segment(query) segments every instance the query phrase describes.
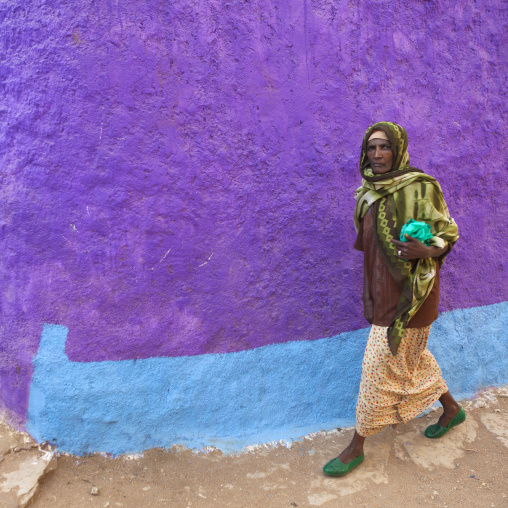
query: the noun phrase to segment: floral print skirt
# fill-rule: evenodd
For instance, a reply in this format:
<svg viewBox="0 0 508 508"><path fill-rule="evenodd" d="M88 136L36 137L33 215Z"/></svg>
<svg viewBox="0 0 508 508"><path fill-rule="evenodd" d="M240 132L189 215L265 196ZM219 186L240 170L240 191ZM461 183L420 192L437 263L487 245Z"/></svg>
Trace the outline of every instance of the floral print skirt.
<svg viewBox="0 0 508 508"><path fill-rule="evenodd" d="M387 426L406 422L415 417L433 405L448 389L436 360L427 348L430 326L422 328L407 328L401 341L397 355L393 356L388 347L387 327L373 325L369 335L363 361L360 387L356 410L356 431L362 436L366 437L377 433Z"/></svg>

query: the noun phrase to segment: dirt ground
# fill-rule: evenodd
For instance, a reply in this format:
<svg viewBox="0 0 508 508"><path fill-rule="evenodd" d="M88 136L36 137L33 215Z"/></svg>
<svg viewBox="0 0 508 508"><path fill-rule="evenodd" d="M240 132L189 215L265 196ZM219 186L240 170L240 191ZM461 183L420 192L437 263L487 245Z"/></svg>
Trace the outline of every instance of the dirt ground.
<svg viewBox="0 0 508 508"><path fill-rule="evenodd" d="M508 507L508 387L480 392L475 398L462 402L467 412L467 421L437 441L426 439L422 434L426 426L436 421L441 411L435 411L396 429L389 428L366 441L366 459L360 467L344 478L330 478L322 475L322 466L344 447L352 435L352 428L308 436L287 446L265 446L234 456L226 456L217 450L200 454L189 450L151 450L138 457L109 458L98 455L79 457L64 455L58 456L56 470L46 475L40 482L39 488L29 505L34 508L122 507L126 508L163 507L306 507L310 506L401 507L437 506L448 507Z"/></svg>

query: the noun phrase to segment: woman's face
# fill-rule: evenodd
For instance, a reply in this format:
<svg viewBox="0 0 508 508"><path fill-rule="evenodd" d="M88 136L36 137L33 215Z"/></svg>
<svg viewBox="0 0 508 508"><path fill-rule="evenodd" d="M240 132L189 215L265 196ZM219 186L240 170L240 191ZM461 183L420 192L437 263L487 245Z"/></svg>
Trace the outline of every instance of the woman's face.
<svg viewBox="0 0 508 508"><path fill-rule="evenodd" d="M384 131L374 131L369 138L367 145L367 156L370 166L375 174L383 174L388 172L392 169L393 159L393 154L390 142Z"/></svg>

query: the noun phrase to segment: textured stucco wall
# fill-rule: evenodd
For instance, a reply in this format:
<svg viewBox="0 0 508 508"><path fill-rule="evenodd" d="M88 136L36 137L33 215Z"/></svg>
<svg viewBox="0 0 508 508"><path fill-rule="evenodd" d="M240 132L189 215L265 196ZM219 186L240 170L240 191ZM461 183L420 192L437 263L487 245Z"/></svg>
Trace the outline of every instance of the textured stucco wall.
<svg viewBox="0 0 508 508"><path fill-rule="evenodd" d="M493 304L506 300L504 235L500 190L506 183L506 99L505 94L506 52L501 52L506 8L501 2L387 1L334 2L232 1L59 1L0 2L1 83L0 124L1 318L0 401L13 417L26 418L33 357L38 349L43 322L64 325L69 331L65 350L71 362L92 362L237 352L288 341L321 339L365 327L360 303L361 255L353 252L352 195L359 182L357 161L361 136L369 123L382 119L400 122L409 132L411 163L438 177L462 237L443 270L442 311Z"/></svg>

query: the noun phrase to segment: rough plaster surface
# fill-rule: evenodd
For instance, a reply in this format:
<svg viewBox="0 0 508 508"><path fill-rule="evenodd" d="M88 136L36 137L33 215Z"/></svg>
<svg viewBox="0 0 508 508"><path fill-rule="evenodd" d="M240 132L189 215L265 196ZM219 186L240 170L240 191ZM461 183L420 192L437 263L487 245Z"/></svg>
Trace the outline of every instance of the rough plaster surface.
<svg viewBox="0 0 508 508"><path fill-rule="evenodd" d="M342 496L353 494L365 489L371 487L373 482L377 485L389 483L387 469L390 453L390 446L386 443L378 443L373 445L368 440L365 449L365 459L362 463L362 467L358 469L354 475L348 475L338 482L334 479L322 475L317 479L312 480L309 487L310 494L308 498L310 505L315 505L319 506L329 500ZM321 461L324 465L330 458L330 451L319 454L323 457ZM337 495L333 494L334 491Z"/></svg>
<svg viewBox="0 0 508 508"><path fill-rule="evenodd" d="M46 474L55 470L57 466L57 460L53 452L49 452L30 450L32 451L22 451L18 453L7 456L2 465L2 469L0 473L0 502L2 502L2 507L10 508L9 497L12 501L12 506L16 508L23 508L28 505L38 489L40 479ZM5 496L5 505L4 500L1 495Z"/></svg>
<svg viewBox="0 0 508 508"><path fill-rule="evenodd" d="M495 414L488 414L482 415L481 420L488 430L493 433L497 435L497 437L504 445L504 446L508 447L508 423L505 415L499 414L493 413Z"/></svg>
<svg viewBox="0 0 508 508"><path fill-rule="evenodd" d="M134 453L153 447L169 447L177 444L200 449L213 445L225 452L235 452L252 444L291 439L324 429L329 430L354 424L356 398L360 379L362 358L369 329L341 333L333 338L311 341L295 341L234 353L119 361L71 362L65 353L65 343L70 333L64 326L46 325L41 338L41 344L35 360L28 413L27 430L39 441L50 441L62 450L80 454L88 452ZM492 323L507 325L508 303L447 312L438 319L440 333L429 336L430 348L446 339L448 354L438 360L453 395L458 397L471 394L477 387L507 383L508 344L502 339L493 340ZM482 333L467 335L470 322L475 322ZM462 359L464 368L458 375L454 370L456 357ZM487 351L481 357L477 351Z"/></svg>
<svg viewBox="0 0 508 508"><path fill-rule="evenodd" d="M395 456L401 460L407 461L411 461L423 468L431 470L442 467L450 469L456 468L458 460L462 458L468 445L475 441L478 425L470 413L468 414L464 423L454 428L441 438L434 441L432 447L429 446L429 439L425 437L424 433L425 429L430 423L429 421L421 420L414 430L397 436L394 442L394 446Z"/></svg>
<svg viewBox="0 0 508 508"><path fill-rule="evenodd" d="M66 350L71 361L88 362L233 352L295 340L313 340L364 327L361 306L361 255L352 251L353 191L359 183L357 160L362 133L371 122L383 119L398 121L409 130L411 162L439 179L462 236L442 273L442 310L488 305L506 300L505 258L499 256L505 236L499 191L506 182L502 140L506 138L504 84L506 55L500 52L506 7L499 1L456 2L302 1L170 1L28 2L0 1L0 160L0 271L1 275L0 402L20 421L26 414L32 365L44 322L65 325L70 330ZM338 365L351 359L337 355Z"/></svg>

